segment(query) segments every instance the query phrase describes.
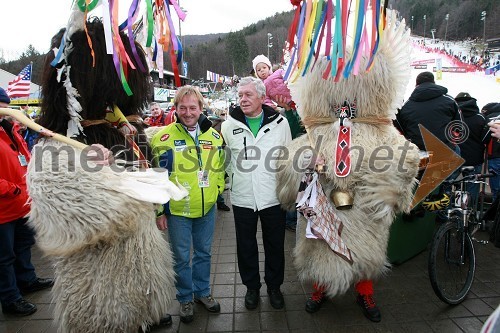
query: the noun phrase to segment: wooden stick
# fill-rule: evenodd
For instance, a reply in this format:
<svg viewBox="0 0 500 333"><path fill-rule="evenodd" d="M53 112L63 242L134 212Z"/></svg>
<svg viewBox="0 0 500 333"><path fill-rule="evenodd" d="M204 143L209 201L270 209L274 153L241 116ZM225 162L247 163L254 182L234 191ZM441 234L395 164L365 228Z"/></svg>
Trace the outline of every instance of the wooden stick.
<svg viewBox="0 0 500 333"><path fill-rule="evenodd" d="M82 150L88 147L86 144L80 142L57 133L51 131L38 124L26 116L21 111L13 109L7 108L0 108L0 116L8 116L12 117L21 123L25 125L40 134L54 139L61 142L65 143L78 149Z"/></svg>

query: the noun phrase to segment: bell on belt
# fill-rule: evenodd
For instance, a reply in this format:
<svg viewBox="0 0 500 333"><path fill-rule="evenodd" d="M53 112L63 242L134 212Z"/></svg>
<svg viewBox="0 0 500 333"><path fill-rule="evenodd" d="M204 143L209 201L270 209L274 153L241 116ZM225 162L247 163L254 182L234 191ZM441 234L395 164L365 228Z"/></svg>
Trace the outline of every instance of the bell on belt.
<svg viewBox="0 0 500 333"><path fill-rule="evenodd" d="M352 208L353 204L353 197L348 191L338 190L332 190L330 194L330 197L335 206L338 210L347 210Z"/></svg>

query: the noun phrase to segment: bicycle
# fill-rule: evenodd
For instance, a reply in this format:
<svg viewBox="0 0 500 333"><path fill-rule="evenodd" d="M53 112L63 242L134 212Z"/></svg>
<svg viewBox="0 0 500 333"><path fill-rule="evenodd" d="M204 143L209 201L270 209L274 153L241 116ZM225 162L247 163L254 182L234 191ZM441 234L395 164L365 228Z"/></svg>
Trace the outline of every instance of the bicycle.
<svg viewBox="0 0 500 333"><path fill-rule="evenodd" d="M428 269L431 285L436 295L444 302L451 305L455 305L462 302L470 290L474 279L476 261L473 240L473 236L483 223L476 209L477 203L472 204L471 195L466 189L466 183L480 183L486 178L494 176L494 174L468 174L458 180L446 181L442 184L448 184L452 190L447 198L433 202L424 202L424 206L435 205L438 210L446 211L447 218L445 223L441 224L436 231L432 240L429 254ZM473 171L474 167L463 167L461 170L462 174ZM446 207L448 203L452 207ZM478 241L484 244L488 242Z"/></svg>

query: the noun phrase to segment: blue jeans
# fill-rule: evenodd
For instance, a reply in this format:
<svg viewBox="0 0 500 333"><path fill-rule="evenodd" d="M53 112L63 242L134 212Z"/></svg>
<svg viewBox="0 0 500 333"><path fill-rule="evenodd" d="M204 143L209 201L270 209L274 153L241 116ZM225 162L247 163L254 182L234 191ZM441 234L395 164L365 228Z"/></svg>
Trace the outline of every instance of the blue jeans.
<svg viewBox="0 0 500 333"><path fill-rule="evenodd" d="M500 158L494 158L488 160L488 170L493 170L497 175L497 176L489 178L490 187L492 192L493 197L493 201L495 200L500 190Z"/></svg>
<svg viewBox="0 0 500 333"><path fill-rule="evenodd" d="M205 216L197 218L189 218L181 216L172 215L168 215L168 229L170 242L174 258L174 270L176 274L176 278L177 300L181 303L189 302L193 300L193 293L195 297L204 297L211 294L210 287L211 249L215 223L215 209L214 205ZM190 265L190 254L191 246L193 246L193 252L192 265Z"/></svg>
<svg viewBox="0 0 500 333"><path fill-rule="evenodd" d="M37 279L34 267L31 262L31 247L35 244L34 232L26 223L28 218L21 218L8 223L0 224L0 298L1 304L5 306L22 298L18 287L26 286L32 283Z"/></svg>

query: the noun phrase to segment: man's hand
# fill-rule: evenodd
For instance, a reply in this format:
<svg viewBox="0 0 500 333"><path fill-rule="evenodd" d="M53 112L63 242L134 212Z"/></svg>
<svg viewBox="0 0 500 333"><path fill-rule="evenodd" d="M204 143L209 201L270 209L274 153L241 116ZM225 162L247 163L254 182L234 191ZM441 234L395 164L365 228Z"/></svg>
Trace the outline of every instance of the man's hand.
<svg viewBox="0 0 500 333"><path fill-rule="evenodd" d="M165 214L162 215L156 218L156 224L158 229L162 231L167 229L167 218Z"/></svg>
<svg viewBox="0 0 500 333"><path fill-rule="evenodd" d="M112 164L114 160L113 155L113 153L105 147L100 144L92 144L89 149L87 153L87 159L90 161L99 165L108 165Z"/></svg>
<svg viewBox="0 0 500 333"><path fill-rule="evenodd" d="M500 122L496 122L499 120L495 120L488 123L489 128L490 126L491 135L499 140L500 138Z"/></svg>
<svg viewBox="0 0 500 333"><path fill-rule="evenodd" d="M282 95L277 95L276 98L275 102L281 107L285 109L287 111L291 110L291 107L286 102L286 98Z"/></svg>

